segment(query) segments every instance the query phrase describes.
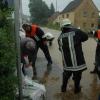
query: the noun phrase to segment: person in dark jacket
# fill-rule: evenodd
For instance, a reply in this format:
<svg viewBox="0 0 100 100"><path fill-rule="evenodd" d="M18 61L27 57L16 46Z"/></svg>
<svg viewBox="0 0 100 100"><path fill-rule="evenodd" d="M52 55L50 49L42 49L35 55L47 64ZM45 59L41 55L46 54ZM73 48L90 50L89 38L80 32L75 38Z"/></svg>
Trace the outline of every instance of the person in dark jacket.
<svg viewBox="0 0 100 100"><path fill-rule="evenodd" d="M36 48L36 44L34 40L30 38L26 37L20 39L21 55L21 62L23 63L22 70L23 74L26 75L26 73L24 69L26 68L24 67L30 67L31 65L33 68L33 75L35 78L34 72L35 74L35 70L36 70L34 66L33 67L32 64L34 59L34 55Z"/></svg>
<svg viewBox="0 0 100 100"><path fill-rule="evenodd" d="M93 33L95 34L93 34L95 39L97 43L95 57L95 67L93 71L90 72L95 73L98 75L98 76L100 80L100 29L97 30Z"/></svg>
<svg viewBox="0 0 100 100"><path fill-rule="evenodd" d="M72 27L71 22L69 19L64 19L63 21L62 19L61 25L61 29L62 33L60 35L58 39L59 49L60 50L62 54L63 64L63 77L61 89L62 92L66 92L66 88L67 88L68 81L72 74L73 74L73 78L75 87L74 91L75 93L79 93L81 90L80 82L82 74L83 71L87 69L83 53L82 48L82 42L86 41L87 39L88 41L88 37L87 34L86 34L82 31L79 29Z"/></svg>
<svg viewBox="0 0 100 100"><path fill-rule="evenodd" d="M29 37L33 39L34 40L35 40L37 47L37 51L35 53L36 57L37 55L38 49L40 48L43 52L48 62L47 67L47 69L51 69L52 61L49 51L47 44L47 42L44 38L43 40L44 33L45 34L42 29L38 26L33 24L31 25L27 24L23 24L22 27L25 31L26 35L26 37ZM34 66L35 66L36 58L35 59L33 65ZM35 72L35 74L36 74L36 73Z"/></svg>

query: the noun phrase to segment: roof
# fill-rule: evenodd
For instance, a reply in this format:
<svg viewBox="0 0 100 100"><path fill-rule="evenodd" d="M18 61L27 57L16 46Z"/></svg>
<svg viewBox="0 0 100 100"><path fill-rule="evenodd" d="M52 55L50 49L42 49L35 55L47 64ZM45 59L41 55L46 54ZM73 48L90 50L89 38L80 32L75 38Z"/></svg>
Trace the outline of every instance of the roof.
<svg viewBox="0 0 100 100"><path fill-rule="evenodd" d="M47 19L49 20L53 20L57 18L57 17L60 13L59 12L55 12L50 18Z"/></svg>
<svg viewBox="0 0 100 100"><path fill-rule="evenodd" d="M75 0L71 2L64 8L64 11L63 9L62 13L69 12L73 11L74 10L80 5L83 0Z"/></svg>

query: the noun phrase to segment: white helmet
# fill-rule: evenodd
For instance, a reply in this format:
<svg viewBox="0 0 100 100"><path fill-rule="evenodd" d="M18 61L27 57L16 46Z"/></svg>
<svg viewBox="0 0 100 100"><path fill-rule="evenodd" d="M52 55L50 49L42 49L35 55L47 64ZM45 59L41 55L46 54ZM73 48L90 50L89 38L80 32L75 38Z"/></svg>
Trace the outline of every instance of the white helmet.
<svg viewBox="0 0 100 100"><path fill-rule="evenodd" d="M54 37L50 32L46 32L48 33L44 34L42 38L46 38L48 40L54 38Z"/></svg>
<svg viewBox="0 0 100 100"><path fill-rule="evenodd" d="M60 24L60 27L64 27L66 25L70 25L71 23L71 21L70 20L66 18L67 19L63 19Z"/></svg>

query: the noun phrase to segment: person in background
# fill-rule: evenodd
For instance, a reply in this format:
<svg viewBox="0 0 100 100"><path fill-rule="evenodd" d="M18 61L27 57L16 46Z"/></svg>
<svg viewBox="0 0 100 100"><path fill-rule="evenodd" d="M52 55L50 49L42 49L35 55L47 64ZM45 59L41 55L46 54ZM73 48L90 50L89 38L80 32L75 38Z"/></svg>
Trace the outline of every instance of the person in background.
<svg viewBox="0 0 100 100"><path fill-rule="evenodd" d="M36 59L38 50L40 48L43 52L48 62L47 65L47 69L49 67L51 67L52 63L52 61L49 51L47 44L47 41L46 40L42 38L45 33L43 31L40 27L34 24L31 25L27 24L23 24L22 27L25 31L26 37L30 37L31 38L36 42L37 50L35 53L36 56L34 60L33 66L35 66ZM37 74L36 72L35 74ZM51 69L52 68L50 68L50 69Z"/></svg>
<svg viewBox="0 0 100 100"><path fill-rule="evenodd" d="M66 92L67 88L68 81L69 79L72 75L73 73L73 78L75 89L74 87L74 92L75 94L81 92L81 88L80 83L82 75L82 72L87 69L83 53L82 48L82 42L86 41L87 39L88 41L88 37L86 33L85 33L81 30L73 27L71 21L69 19L65 19L61 21L61 31L62 31L58 39L59 49L61 51L63 62L63 77L62 81L61 92Z"/></svg>
<svg viewBox="0 0 100 100"><path fill-rule="evenodd" d="M100 80L100 29L96 30L94 33L94 37L97 43L95 57L95 67L93 71L90 72L93 73L97 73L97 74Z"/></svg>

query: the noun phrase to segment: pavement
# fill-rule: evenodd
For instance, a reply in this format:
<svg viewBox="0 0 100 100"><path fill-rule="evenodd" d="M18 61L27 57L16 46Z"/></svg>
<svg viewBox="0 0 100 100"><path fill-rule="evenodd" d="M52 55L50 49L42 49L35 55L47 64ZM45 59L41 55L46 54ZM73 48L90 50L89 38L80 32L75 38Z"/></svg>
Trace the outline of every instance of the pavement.
<svg viewBox="0 0 100 100"><path fill-rule="evenodd" d="M94 75L90 74L90 71L94 69L94 65L93 65L95 57L95 55L96 43L94 39L90 38L89 39L89 40L83 43L83 50L86 61L87 67L88 68L87 70L83 72L81 83L82 88L82 92L76 95L75 95L73 91L74 87L74 84L72 79L69 80L68 87L68 91L65 93L61 93L60 90L62 82L62 74L63 70L62 61L62 57L60 52L58 48L58 46L57 39L60 33L60 31L52 30L47 28L43 28L44 31L47 32L51 32L55 37L54 41L52 46L49 46L49 50L53 61L52 68L52 69L48 74L47 67L47 61L42 51L40 49L38 52L36 63L37 75L38 79L41 83L45 85L46 89L46 100L98 100L98 97L100 93L100 81L96 75Z"/></svg>

